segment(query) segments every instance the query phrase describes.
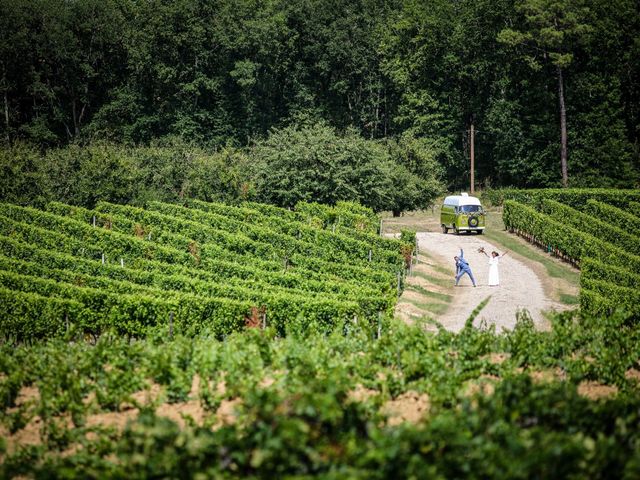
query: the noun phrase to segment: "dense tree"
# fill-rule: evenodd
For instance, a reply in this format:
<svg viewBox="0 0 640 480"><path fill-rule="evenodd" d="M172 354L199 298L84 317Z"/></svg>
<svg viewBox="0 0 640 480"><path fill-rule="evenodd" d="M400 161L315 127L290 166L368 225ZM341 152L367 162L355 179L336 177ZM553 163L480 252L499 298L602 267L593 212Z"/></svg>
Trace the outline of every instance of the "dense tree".
<svg viewBox="0 0 640 480"><path fill-rule="evenodd" d="M410 168L394 160L394 156L412 148L404 143L388 145L378 142L364 139L353 130L339 136L331 127L321 124L301 128L291 127L275 131L264 141L255 146L250 153L254 163L257 198L262 201L292 208L299 201L314 201L331 204L341 201L356 201L377 211L391 210L398 216L402 211L428 207L440 192L437 164L419 157L422 152L413 146L414 154L418 158L411 163L414 171L420 170L420 175L412 172Z"/></svg>
<svg viewBox="0 0 640 480"><path fill-rule="evenodd" d="M499 39L504 42L511 45L530 45L530 49L526 50L525 59L533 70L541 70L542 62L549 61L555 68L557 79L557 87L559 108L561 145L560 149L562 181L563 186L568 186L567 145L567 133L564 73L574 60L574 50L577 45L584 42L593 29L589 23L591 13L584 0L522 0L516 4L516 9L522 13L526 20L526 30L521 31L507 28L500 32Z"/></svg>
<svg viewBox="0 0 640 480"><path fill-rule="evenodd" d="M146 147L130 147L104 142L96 142L88 146L71 145L64 148L51 148L44 153L21 142L0 150L0 200L14 203L39 205L52 200L91 207L100 200L141 205L152 200L175 202L185 197L197 198L207 201L220 201L231 202L253 198L253 190L247 172L248 159L240 150L229 148L213 151L199 148L174 138L168 138Z"/></svg>
<svg viewBox="0 0 640 480"><path fill-rule="evenodd" d="M635 0L459 0L262 0L0 0L0 137L5 145L27 141L40 148L109 141L145 147L166 137L181 138L207 148L246 148L266 138L271 130L326 122L340 136L347 131L391 145L414 138L438 165L449 189L465 188L469 180L469 125L476 127L476 176L483 185L553 186L568 182L574 185L638 185L640 150L640 18ZM409 156L411 149L398 148L391 156L413 174L410 158L394 158L398 151Z"/></svg>

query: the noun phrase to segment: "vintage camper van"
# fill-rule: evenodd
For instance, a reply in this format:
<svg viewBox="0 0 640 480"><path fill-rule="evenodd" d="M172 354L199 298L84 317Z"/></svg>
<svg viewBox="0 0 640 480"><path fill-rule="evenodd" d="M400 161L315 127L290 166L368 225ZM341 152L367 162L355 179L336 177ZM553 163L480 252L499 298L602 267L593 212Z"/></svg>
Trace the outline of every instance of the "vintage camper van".
<svg viewBox="0 0 640 480"><path fill-rule="evenodd" d="M470 196L466 193L462 193L461 195L447 196L444 200L441 210L440 220L443 233L447 233L451 229L457 234L462 231L482 233L485 227L485 213L478 198Z"/></svg>

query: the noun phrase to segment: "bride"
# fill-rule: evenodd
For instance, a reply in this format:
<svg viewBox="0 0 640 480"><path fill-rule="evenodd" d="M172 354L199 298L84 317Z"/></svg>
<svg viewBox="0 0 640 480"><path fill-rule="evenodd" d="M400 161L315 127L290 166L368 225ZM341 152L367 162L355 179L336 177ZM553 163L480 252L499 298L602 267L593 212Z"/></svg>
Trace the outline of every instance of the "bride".
<svg viewBox="0 0 640 480"><path fill-rule="evenodd" d="M489 265L488 286L499 286L499 271L498 267L499 263L499 259L505 256L508 253L506 252L501 255L496 251L492 251L490 257L486 252L482 246L478 251L486 255L489 259Z"/></svg>

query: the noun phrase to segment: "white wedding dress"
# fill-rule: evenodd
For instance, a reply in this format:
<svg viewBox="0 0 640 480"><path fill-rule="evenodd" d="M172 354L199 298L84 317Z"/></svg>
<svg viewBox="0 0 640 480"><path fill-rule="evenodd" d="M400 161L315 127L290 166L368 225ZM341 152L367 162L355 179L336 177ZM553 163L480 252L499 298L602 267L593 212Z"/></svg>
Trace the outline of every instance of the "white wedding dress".
<svg viewBox="0 0 640 480"><path fill-rule="evenodd" d="M499 257L491 257L489 260L489 265L488 286L495 286L499 285L499 272L498 268L499 262Z"/></svg>

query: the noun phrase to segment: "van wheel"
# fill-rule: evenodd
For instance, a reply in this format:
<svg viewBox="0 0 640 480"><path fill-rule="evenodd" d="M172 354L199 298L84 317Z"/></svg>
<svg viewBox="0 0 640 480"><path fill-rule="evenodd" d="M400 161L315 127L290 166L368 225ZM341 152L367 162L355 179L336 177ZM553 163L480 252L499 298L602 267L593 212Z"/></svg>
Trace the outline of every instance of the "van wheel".
<svg viewBox="0 0 640 480"><path fill-rule="evenodd" d="M447 234L449 229L443 224L442 225L442 232L443 234Z"/></svg>
<svg viewBox="0 0 640 480"><path fill-rule="evenodd" d="M459 235L460 233L459 228L458 230L457 226L454 226L453 228L456 235Z"/></svg>

